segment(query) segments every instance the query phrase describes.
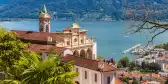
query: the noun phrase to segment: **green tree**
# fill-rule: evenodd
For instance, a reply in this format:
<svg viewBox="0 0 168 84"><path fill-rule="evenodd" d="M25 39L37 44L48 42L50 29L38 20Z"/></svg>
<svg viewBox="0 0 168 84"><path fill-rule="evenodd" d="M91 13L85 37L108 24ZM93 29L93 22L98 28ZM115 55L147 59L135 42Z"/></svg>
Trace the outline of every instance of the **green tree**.
<svg viewBox="0 0 168 84"><path fill-rule="evenodd" d="M157 63L148 63L142 62L141 69L142 67L143 71L148 72L157 72L161 70L161 66Z"/></svg>
<svg viewBox="0 0 168 84"><path fill-rule="evenodd" d="M143 79L142 75L140 78L140 81L144 80Z"/></svg>
<svg viewBox="0 0 168 84"><path fill-rule="evenodd" d="M103 57L101 56L97 56L98 61L99 60L103 59Z"/></svg>
<svg viewBox="0 0 168 84"><path fill-rule="evenodd" d="M0 54L1 62L2 62L6 63L2 65L4 65L4 67L12 67L12 64L13 66L15 60L19 60L19 57L22 56L25 51L24 49L26 45L16 38L14 33L12 33L1 27L0 28Z"/></svg>
<svg viewBox="0 0 168 84"><path fill-rule="evenodd" d="M145 61L144 63L143 61L141 66L143 70L144 68L145 70L146 66Z"/></svg>
<svg viewBox="0 0 168 84"><path fill-rule="evenodd" d="M120 79L127 84L129 84L129 78L128 77L124 77Z"/></svg>
<svg viewBox="0 0 168 84"><path fill-rule="evenodd" d="M113 62L114 66L116 63L115 59Z"/></svg>
<svg viewBox="0 0 168 84"><path fill-rule="evenodd" d="M5 29L1 27L0 28L0 72L4 72L5 76L3 79L0 79L0 83L3 84L74 84L73 79L78 75L75 71L74 73L74 67L72 64L72 62L66 63L62 63L59 56L54 54L49 54L49 58L43 60L42 57L35 53L27 50L27 46L15 37L15 34L10 32Z"/></svg>
<svg viewBox="0 0 168 84"><path fill-rule="evenodd" d="M134 62L130 62L129 65L129 70L132 71L136 69L136 66Z"/></svg>
<svg viewBox="0 0 168 84"><path fill-rule="evenodd" d="M129 58L128 57L125 57L121 58L118 62L117 67L121 68L125 68L129 66Z"/></svg>
<svg viewBox="0 0 168 84"><path fill-rule="evenodd" d="M138 82L134 76L132 84L138 84Z"/></svg>
<svg viewBox="0 0 168 84"><path fill-rule="evenodd" d="M166 50L168 50L168 43L164 43L162 44L156 45L155 48L162 48Z"/></svg>
<svg viewBox="0 0 168 84"><path fill-rule="evenodd" d="M74 71L74 68L71 62L67 63L62 63L60 60L59 56L51 55L50 55L48 59L42 60L44 61L37 60L31 64L31 66L22 73L23 77L23 79L22 83L24 84L28 83L26 84L40 84L38 83L43 84L74 84L73 78L74 79L78 74L76 72L72 72Z"/></svg>
<svg viewBox="0 0 168 84"><path fill-rule="evenodd" d="M15 70L14 66L15 62L17 62L20 58L22 56L26 54L27 53L28 53L25 49L26 45L16 38L14 33L12 33L4 28L0 26L0 72L4 72L5 74L5 79L7 76L7 74L15 74L13 78L17 78L19 77L19 73L18 75L19 72L15 73L14 70Z"/></svg>
<svg viewBox="0 0 168 84"><path fill-rule="evenodd" d="M156 72L161 70L161 66L157 63L150 63L149 65L149 69L155 71Z"/></svg>
<svg viewBox="0 0 168 84"><path fill-rule="evenodd" d="M168 79L167 79L164 84L168 84Z"/></svg>

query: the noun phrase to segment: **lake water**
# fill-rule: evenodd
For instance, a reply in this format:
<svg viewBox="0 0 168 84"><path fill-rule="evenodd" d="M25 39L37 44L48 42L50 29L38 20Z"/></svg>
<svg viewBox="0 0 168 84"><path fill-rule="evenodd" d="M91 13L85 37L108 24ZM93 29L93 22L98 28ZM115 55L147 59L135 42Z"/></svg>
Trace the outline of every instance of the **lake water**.
<svg viewBox="0 0 168 84"><path fill-rule="evenodd" d="M132 35L126 35L125 32L126 26L127 24L123 21L110 22L96 21L82 21L84 22L79 22L81 29L85 29L88 30L88 35L90 36L94 36L96 41L97 41L98 47L98 55L101 56L108 58L114 57L113 58L117 60L118 60L124 56L128 56L131 59L135 59L135 56L134 56L127 54L122 54L122 50L123 51L137 44L143 44L147 43L146 37L147 36L142 34ZM16 21L12 22L0 22L0 26L1 25L10 30L27 30L38 31L38 21L21 21L17 22ZM69 26L72 26L73 21L51 21L51 31L53 32L57 31L61 31L65 28ZM164 33L156 38L155 43L159 43L168 42L168 33Z"/></svg>

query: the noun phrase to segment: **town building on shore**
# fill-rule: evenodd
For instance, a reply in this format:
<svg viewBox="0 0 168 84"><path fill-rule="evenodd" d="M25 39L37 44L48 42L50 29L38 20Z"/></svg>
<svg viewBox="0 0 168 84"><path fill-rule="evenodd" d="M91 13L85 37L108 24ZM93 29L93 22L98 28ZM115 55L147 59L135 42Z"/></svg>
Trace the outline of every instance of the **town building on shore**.
<svg viewBox="0 0 168 84"><path fill-rule="evenodd" d="M96 41L93 40L93 38L89 38L87 35L88 30L81 30L81 28L78 23L73 23L72 27L68 27L63 30L64 31L58 32L51 32L50 25L50 20L51 16L50 15L47 11L46 6L44 5L39 15L39 30L38 32L30 31L16 30L12 30L12 32L15 32L17 37L18 38L25 43L31 43L28 47L29 50L32 51L39 53L43 58L47 58L51 50L61 56L62 60L62 62L66 62L73 61L74 59L75 63L74 65L75 67L77 72L79 72L79 76L74 79L74 80L76 83L77 84L123 84L115 75L117 68L104 62L100 61L97 60L97 45Z"/></svg>

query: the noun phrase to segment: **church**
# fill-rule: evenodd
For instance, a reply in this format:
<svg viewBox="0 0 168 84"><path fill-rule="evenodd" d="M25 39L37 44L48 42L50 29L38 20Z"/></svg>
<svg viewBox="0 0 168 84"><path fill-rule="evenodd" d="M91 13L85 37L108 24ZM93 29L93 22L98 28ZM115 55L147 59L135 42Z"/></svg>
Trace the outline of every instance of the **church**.
<svg viewBox="0 0 168 84"><path fill-rule="evenodd" d="M11 31L16 33L17 38L19 38L22 42L27 43L31 43L28 47L28 49L35 52L40 54L43 58L47 58L48 53L52 50L53 51L61 56L62 56L63 60L61 61L66 62L74 60L75 62L74 67L75 65L76 70L79 74L80 75L73 80L77 83L75 84L123 84L116 76L115 74L117 70L117 68L111 65L105 63L101 61L97 60L97 45L96 41L93 40L93 38L89 38L87 35L88 30L82 30L79 24L75 23L72 24L72 27L68 27L63 30L60 32L51 32L51 28L50 23L51 17L47 10L46 6L44 4L43 7L39 14L39 31L37 32L33 31L13 30Z"/></svg>
<svg viewBox="0 0 168 84"><path fill-rule="evenodd" d="M18 37L26 42L41 44L50 45L55 45L57 47L63 47L69 49L73 51L73 55L75 56L84 57L82 58L94 59L94 61L97 57L97 50L96 43L93 39L88 37L87 34L87 30L81 30L81 28L77 23L73 23L72 27L68 27L66 28L61 32L51 32L50 25L50 20L51 16L50 15L47 11L46 6L44 5L39 15L39 32L27 31L15 31L18 35Z"/></svg>

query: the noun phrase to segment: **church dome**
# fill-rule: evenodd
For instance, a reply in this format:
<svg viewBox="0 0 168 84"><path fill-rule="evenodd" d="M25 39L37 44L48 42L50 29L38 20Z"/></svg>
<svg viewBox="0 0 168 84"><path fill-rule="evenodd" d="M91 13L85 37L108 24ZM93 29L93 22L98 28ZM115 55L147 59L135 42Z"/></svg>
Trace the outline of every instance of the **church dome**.
<svg viewBox="0 0 168 84"><path fill-rule="evenodd" d="M42 9L39 15L39 18L46 18L50 19L51 16L50 15L47 11L47 9L45 5L46 4L44 4Z"/></svg>
<svg viewBox="0 0 168 84"><path fill-rule="evenodd" d="M45 14L41 12L39 16L39 18L46 18L50 19L51 15L50 17L50 14L46 13Z"/></svg>
<svg viewBox="0 0 168 84"><path fill-rule="evenodd" d="M73 23L73 27L71 28L80 28L80 27L77 23Z"/></svg>

